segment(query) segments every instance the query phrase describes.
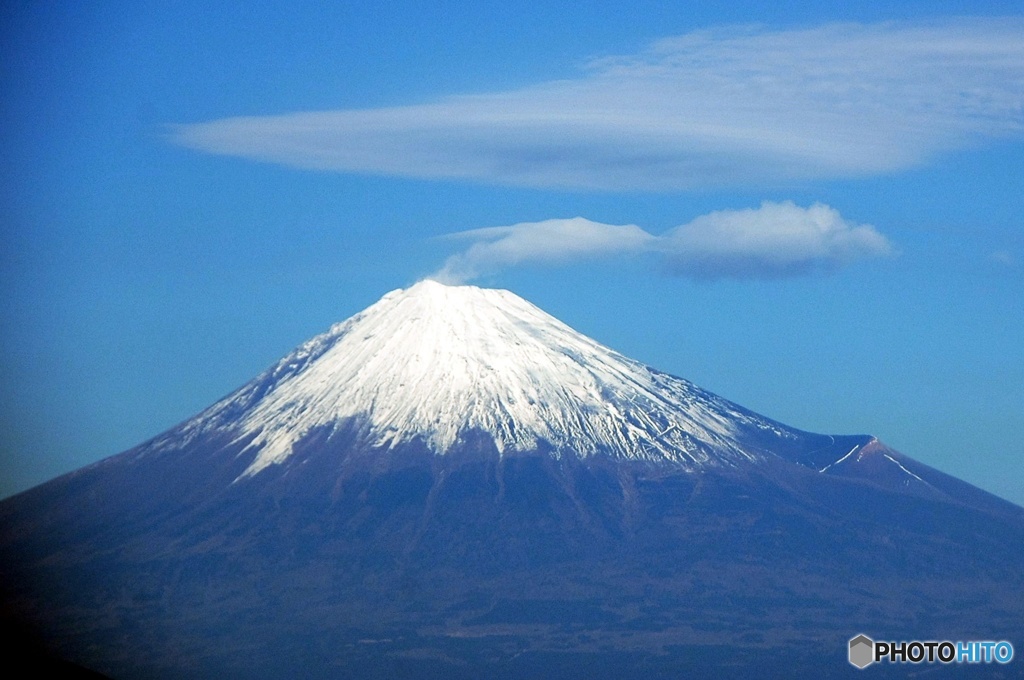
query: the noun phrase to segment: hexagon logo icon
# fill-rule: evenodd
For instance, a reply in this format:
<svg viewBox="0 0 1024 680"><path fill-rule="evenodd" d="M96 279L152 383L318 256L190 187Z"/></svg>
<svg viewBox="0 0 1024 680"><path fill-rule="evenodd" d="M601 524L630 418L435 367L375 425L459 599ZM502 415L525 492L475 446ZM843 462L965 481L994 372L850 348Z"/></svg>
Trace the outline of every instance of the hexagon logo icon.
<svg viewBox="0 0 1024 680"><path fill-rule="evenodd" d="M849 640L849 654L848 658L850 663L859 669L862 669L873 663L874 659L873 640L862 634L859 635Z"/></svg>

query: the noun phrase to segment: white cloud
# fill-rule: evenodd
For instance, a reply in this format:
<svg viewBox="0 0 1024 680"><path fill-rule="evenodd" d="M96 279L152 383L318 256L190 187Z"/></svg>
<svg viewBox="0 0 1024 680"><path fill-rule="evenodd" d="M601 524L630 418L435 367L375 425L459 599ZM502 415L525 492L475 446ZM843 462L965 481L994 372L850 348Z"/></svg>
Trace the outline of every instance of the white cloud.
<svg viewBox="0 0 1024 680"><path fill-rule="evenodd" d="M232 118L175 127L176 142L205 151L312 169L471 180L503 184L549 187L664 190L743 185L785 184L800 180L884 173L920 164L939 153L997 137L1024 137L1024 18L954 19L926 23L842 24L799 30L736 28L697 32L657 42L639 54L593 60L579 77L507 92L447 98L428 104L381 109L295 113L278 116Z"/></svg>
<svg viewBox="0 0 1024 680"><path fill-rule="evenodd" d="M510 226L479 229L450 234L449 238L474 241L466 251L449 258L442 269L431 277L446 283L459 283L526 262L553 263L592 258L615 254L642 252L649 249L656 238L635 225L618 226L599 223L578 217L570 219L554 219L533 223L522 223Z"/></svg>
<svg viewBox="0 0 1024 680"><path fill-rule="evenodd" d="M834 208L818 203L804 209L789 201L780 203L765 202L757 209L717 211L697 218L656 237L635 225L615 226L579 218L528 223L458 232L446 238L471 241L469 248L449 258L441 269L431 277L445 282L459 283L525 263L555 263L615 255L647 253L660 259L666 271L679 276L696 279L739 278L776 278L832 270L857 260L894 254L889 241L871 226L849 223Z"/></svg>
<svg viewBox="0 0 1024 680"><path fill-rule="evenodd" d="M671 231L662 238L665 261L671 272L693 278L774 278L832 269L859 259L891 255L893 250L887 239L871 226L848 223L834 208L818 203L804 209L789 201L780 203L763 202L759 209L717 211L700 217Z"/></svg>

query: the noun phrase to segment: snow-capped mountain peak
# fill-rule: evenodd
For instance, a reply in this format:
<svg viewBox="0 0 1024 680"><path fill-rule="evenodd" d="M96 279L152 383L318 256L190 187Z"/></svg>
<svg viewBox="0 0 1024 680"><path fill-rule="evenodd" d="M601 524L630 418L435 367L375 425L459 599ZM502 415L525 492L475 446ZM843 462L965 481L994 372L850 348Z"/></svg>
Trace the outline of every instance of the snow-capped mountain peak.
<svg viewBox="0 0 1024 680"><path fill-rule="evenodd" d="M437 454L444 454L471 430L489 434L500 453L549 449L554 456L604 453L624 459L672 461L686 467L732 462L753 456L736 439L738 428L755 428L786 436L777 423L759 418L680 379L656 372L591 340L509 291L442 284L428 279L408 288L392 291L370 307L300 346L267 372L183 426L190 432L230 426L239 430L238 438L252 439L247 449L258 452L243 477L289 459L297 442L316 428L337 428L354 420L364 426L373 446L388 448L420 437Z"/></svg>

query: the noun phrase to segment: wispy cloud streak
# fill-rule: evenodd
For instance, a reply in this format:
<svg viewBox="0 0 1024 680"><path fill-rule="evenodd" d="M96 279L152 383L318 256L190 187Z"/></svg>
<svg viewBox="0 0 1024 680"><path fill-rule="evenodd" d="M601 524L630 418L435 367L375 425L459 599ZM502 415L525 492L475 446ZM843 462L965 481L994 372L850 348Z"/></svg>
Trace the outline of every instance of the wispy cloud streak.
<svg viewBox="0 0 1024 680"><path fill-rule="evenodd" d="M757 28L732 28L697 32L656 42L640 54L593 59L578 77L507 92L445 98L434 103L381 109L310 112L264 117L242 117L174 127L176 142L199 150L312 169L465 180L542 187L661 190L747 185L777 185L817 178L846 177L889 172L923 163L937 154L993 138L1024 136L1024 18L954 19L927 23L845 24L779 32Z"/></svg>
<svg viewBox="0 0 1024 680"><path fill-rule="evenodd" d="M447 238L472 242L468 248L450 257L432 278L448 283L461 283L522 264L567 262L644 253L657 258L667 273L693 279L754 279L779 278L835 269L860 259L890 256L894 251L889 241L872 226L849 223L834 208L818 203L804 209L789 201L780 203L765 202L757 209L715 211L657 236L634 225L618 226L598 223L580 217L473 230L449 234Z"/></svg>

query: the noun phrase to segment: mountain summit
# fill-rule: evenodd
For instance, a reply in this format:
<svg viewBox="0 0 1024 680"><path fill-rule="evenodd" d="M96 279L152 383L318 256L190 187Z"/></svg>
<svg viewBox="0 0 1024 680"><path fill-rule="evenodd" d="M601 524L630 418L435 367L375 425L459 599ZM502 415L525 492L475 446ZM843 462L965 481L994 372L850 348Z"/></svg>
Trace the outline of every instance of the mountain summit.
<svg viewBox="0 0 1024 680"><path fill-rule="evenodd" d="M713 674L719 677L794 674L843 678L847 641L860 632L879 639L1021 639L1024 595L1006 585L1023 583L1024 510L894 451L869 435L823 435L788 427L605 348L509 292L425 281L398 291L302 345L260 376L191 419L141 445L0 502L0 582L3 620L11 630L35 630L42 650L115 677L487 677L510 678Z"/></svg>
<svg viewBox="0 0 1024 680"><path fill-rule="evenodd" d="M767 435L792 440L799 436L795 431L748 412L681 379L652 370L585 337L511 292L466 286L447 286L427 279L408 289L392 291L371 307L302 345L258 378L185 425L183 433L231 428L256 456L242 475L253 475L271 464L283 464L307 434L358 423L369 444L390 449L419 438L439 455L458 445L467 433L486 434L500 454L547 449L554 455L590 456L600 453L619 459L674 463L688 469L754 460L765 453L750 443Z"/></svg>
<svg viewBox="0 0 1024 680"><path fill-rule="evenodd" d="M236 458L248 463L235 482L275 465L283 465L311 439L325 445L344 435L374 450L391 451L416 442L438 455L465 448L467 441L486 441L499 457L541 452L554 457L601 458L658 464L685 471L791 461L824 473L867 476L876 483L913 488L916 492L944 496L945 483L926 483L919 464L881 445L873 437L818 435L797 430L752 412L681 379L650 368L597 343L509 291L447 285L426 279L411 287L390 292L372 306L306 342L254 380L190 420L139 449L144 454L193 447L195 441L228 436L231 444L244 443Z"/></svg>

